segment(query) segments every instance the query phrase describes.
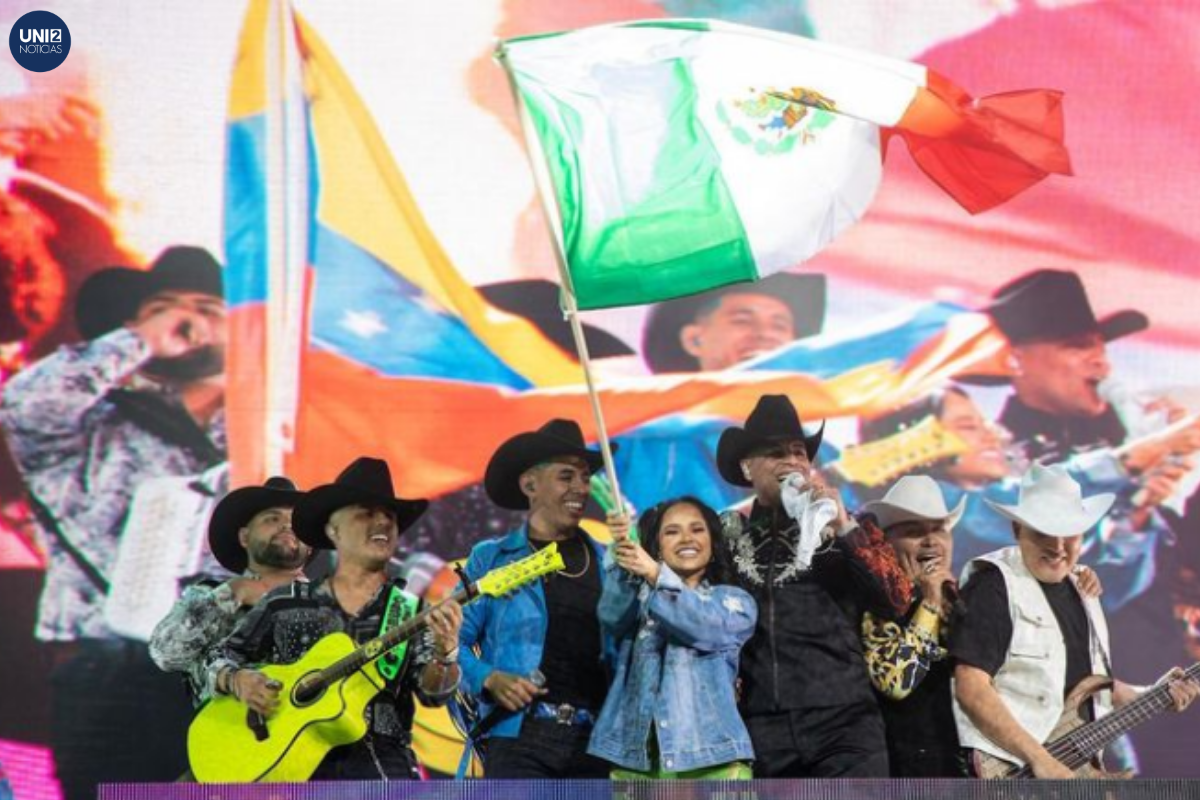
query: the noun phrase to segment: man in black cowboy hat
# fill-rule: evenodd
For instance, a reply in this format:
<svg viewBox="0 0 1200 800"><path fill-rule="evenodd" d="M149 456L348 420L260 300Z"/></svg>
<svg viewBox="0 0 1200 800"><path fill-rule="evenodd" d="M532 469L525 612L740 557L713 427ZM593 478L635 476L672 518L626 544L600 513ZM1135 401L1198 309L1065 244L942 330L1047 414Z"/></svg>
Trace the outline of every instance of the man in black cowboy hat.
<svg viewBox="0 0 1200 800"><path fill-rule="evenodd" d="M1112 368L1107 356L1106 343L1145 330L1150 323L1144 313L1126 309L1097 319L1078 273L1062 270L1038 269L1017 278L995 291L993 302L984 309L1010 345L1010 379L1014 392L1005 405L999 420L1027 450L1030 457L1046 463L1062 461L1078 451L1120 445L1128 435L1121 413L1146 413L1140 409L1115 408L1112 400L1121 394L1111 379ZM1174 482L1183 474L1178 469L1170 470L1164 464L1165 456L1190 454L1200 447L1200 426L1194 426L1164 442L1135 449L1124 457L1128 466L1137 472L1162 468ZM1171 408L1172 417L1183 417L1183 409ZM1156 499L1163 500L1163 492L1155 490Z"/></svg>
<svg viewBox="0 0 1200 800"><path fill-rule="evenodd" d="M484 485L493 502L505 509L527 510L527 523L503 537L482 542L474 547L464 570L472 580L556 541L567 569L523 588L502 603L484 597L466 609L461 640L464 690L477 700L482 721L474 735L488 734L483 770L487 778L603 778L608 776L608 764L586 753L592 726L607 694L606 652L597 616L604 549L579 527L590 495L590 476L603 465L601 453L587 448L579 424L571 420L555 419L533 432L520 433L503 443L487 464Z"/></svg>
<svg viewBox="0 0 1200 800"><path fill-rule="evenodd" d="M416 524L407 538L414 550L434 553L444 559L456 559L482 539L500 535L523 522L522 511L498 510L489 500L481 484L476 483L439 497L428 512ZM522 279L480 286L477 291L494 307L526 319L552 344L573 360L578 360L570 325L560 310L560 286L550 281L539 279ZM581 326L591 359L621 358L634 355L634 351L617 337L601 328L585 323Z"/></svg>
<svg viewBox="0 0 1200 800"><path fill-rule="evenodd" d="M80 288L75 307L76 323L87 342L65 346L16 375L2 388L0 423L25 482L36 521L44 531L49 555L36 635L48 644L54 683L52 737L59 777L69 800L93 797L99 781L172 779L186 766L181 731L191 712L175 680L154 667L144 642L121 638L108 626L103 609L124 526L139 486L149 478L196 476L225 462L224 385L225 310L220 265L202 248L181 246L165 249L148 271L114 267L95 272ZM141 730L149 747L167 748L160 752L134 752L119 744L130 730Z"/></svg>
<svg viewBox="0 0 1200 800"><path fill-rule="evenodd" d="M826 280L823 274L777 273L760 281L736 284L656 304L647 315L642 338L642 352L646 363L654 374L723 370L822 331L826 304ZM625 489L635 506L648 507L664 498L693 493L718 509L743 501L746 492L720 482L713 455L724 422L718 419L671 416L644 424L622 435L623 451L615 467L625 479Z"/></svg>
<svg viewBox="0 0 1200 800"><path fill-rule="evenodd" d="M400 535L427 509L427 501L396 498L387 462L360 457L342 472L334 483L314 488L298 501L292 521L298 538L316 549L335 549L338 563L330 578L312 583L293 583L270 592L238 625L209 666L217 692L231 695L268 718L279 702L279 687L249 665L291 663L301 658L322 636L343 631L358 643L366 642L421 610L419 599L404 590L404 581L387 572ZM459 683L458 640L463 610L451 600L432 613L425 631L379 661L379 671L386 681L385 688L366 706L367 733L362 740L330 750L312 776L312 780L418 779L417 761L411 745L415 693L427 707L445 704Z"/></svg>
<svg viewBox="0 0 1200 800"><path fill-rule="evenodd" d="M735 284L699 294L671 300L655 305L648 314L643 333L642 349L647 364L654 373L707 371L725 369L796 340L817 334L823 328L826 300L825 275L778 273L759 281Z"/></svg>
<svg viewBox="0 0 1200 800"><path fill-rule="evenodd" d="M261 486L242 487L226 495L217 505L209 522L208 539L214 558L236 577L219 584L204 582L190 586L169 613L154 629L149 643L151 656L163 671L187 673L194 701L198 705L213 694L212 679L206 666L212 652L233 630L236 624L267 591L304 578L303 568L313 550L297 538L292 528L292 510L303 494L285 477L271 477Z"/></svg>
<svg viewBox="0 0 1200 800"><path fill-rule="evenodd" d="M892 614L887 588L854 556L850 545L857 525L844 511L837 493L821 484L813 464L823 433L807 434L791 401L784 395L762 396L743 427L728 427L718 443L717 466L726 482L754 489L755 498L748 516L733 510L722 515L725 537L741 585L754 596L760 610L756 633L741 653L742 712L754 745L756 777L887 777L888 763L883 724L867 672L858 627L866 609Z"/></svg>
<svg viewBox="0 0 1200 800"><path fill-rule="evenodd" d="M1034 269L999 288L986 311L1010 344L1013 394L1006 402L999 419L1030 458L1043 463L1058 463L1080 452L1126 445L1133 425L1142 436L1155 426L1150 409L1112 378L1106 343L1146 330L1150 321L1141 311L1123 310L1097 318L1079 274L1068 270ZM1177 563L1194 565L1198 557L1194 543L1200 539L1200 511L1194 495L1183 518L1162 509L1191 470L1200 442L1200 425L1192 425L1158 440L1127 448L1121 457L1123 466L1142 484L1131 506L1115 508L1112 517L1126 520L1131 529L1149 531L1169 525L1179 532L1180 545L1171 559ZM1178 659L1179 624L1173 617L1178 598L1171 596L1176 587L1200 596L1200 590L1156 575L1156 558L1149 558L1141 583L1147 588L1135 601L1112 615L1111 624L1117 636L1143 654L1141 677L1152 678ZM1185 410L1162 398L1153 404L1171 421L1185 417ZM1151 760L1163 757L1163 748L1143 748ZM1156 540L1147 535L1146 546L1154 549ZM1180 762L1172 770L1188 766ZM1154 730L1139 735L1155 736Z"/></svg>

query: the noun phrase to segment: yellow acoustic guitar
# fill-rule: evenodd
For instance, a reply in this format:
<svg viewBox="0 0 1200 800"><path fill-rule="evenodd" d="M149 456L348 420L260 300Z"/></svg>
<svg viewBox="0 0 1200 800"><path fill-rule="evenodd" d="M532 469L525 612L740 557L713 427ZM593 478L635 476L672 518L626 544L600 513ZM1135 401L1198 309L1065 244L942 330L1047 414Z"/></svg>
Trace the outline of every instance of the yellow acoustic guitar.
<svg viewBox="0 0 1200 800"><path fill-rule="evenodd" d="M1105 770L1099 756L1106 747L1126 732L1174 705L1166 682L1148 690L1118 710L1088 723L1081 714L1081 708L1088 699L1098 692L1111 688L1112 680L1104 676L1093 675L1081 681L1069 694L1064 703L1064 711L1045 745L1050 754L1075 773L1077 778L1128 778L1133 776L1128 772L1113 773ZM1035 778L1032 769L1027 765L1023 766L974 749L970 755L974 774L981 778ZM1200 662L1184 670L1183 678L1200 678Z"/></svg>
<svg viewBox="0 0 1200 800"><path fill-rule="evenodd" d="M295 782L308 780L331 748L355 742L366 734L365 707L385 685L375 660L422 630L436 605L358 647L348 635L336 632L320 639L301 659L290 665L264 665L260 671L281 684L279 708L266 720L232 697L215 697L202 707L188 731L188 755L193 775L201 783ZM564 562L554 542L530 556L500 568L459 589L449 599L465 604L481 595L501 597L547 574L564 569Z"/></svg>
<svg viewBox="0 0 1200 800"><path fill-rule="evenodd" d="M946 458L966 453L969 448L963 439L943 426L935 416L929 415L916 424L885 438L845 448L838 461L828 466L846 480L870 487L881 486L913 470Z"/></svg>

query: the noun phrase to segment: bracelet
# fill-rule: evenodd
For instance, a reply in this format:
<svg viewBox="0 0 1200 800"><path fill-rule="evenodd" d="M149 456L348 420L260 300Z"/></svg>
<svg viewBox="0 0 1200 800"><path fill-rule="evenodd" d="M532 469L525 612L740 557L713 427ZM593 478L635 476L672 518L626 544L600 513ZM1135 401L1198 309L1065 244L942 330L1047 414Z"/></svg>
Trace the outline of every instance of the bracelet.
<svg viewBox="0 0 1200 800"><path fill-rule="evenodd" d="M433 658L436 662L444 666L447 666L458 663L459 646L456 646L443 655L440 655L435 652Z"/></svg>

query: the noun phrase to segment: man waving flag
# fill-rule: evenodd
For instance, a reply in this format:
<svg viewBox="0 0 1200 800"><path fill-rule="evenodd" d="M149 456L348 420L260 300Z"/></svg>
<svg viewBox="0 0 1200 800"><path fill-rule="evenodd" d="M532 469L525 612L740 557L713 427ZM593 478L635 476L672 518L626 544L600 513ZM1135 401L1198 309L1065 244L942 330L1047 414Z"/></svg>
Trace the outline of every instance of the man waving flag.
<svg viewBox="0 0 1200 800"><path fill-rule="evenodd" d="M1028 90L976 99L925 67L791 35L713 21L656 20L514 39L501 43L497 56L508 69L517 93L537 171L552 211L579 309L646 303L758 278L807 260L860 218L870 204L881 177L885 143L892 134L902 137L921 169L970 212L977 213L1004 202L1051 173L1070 174L1058 91Z"/></svg>

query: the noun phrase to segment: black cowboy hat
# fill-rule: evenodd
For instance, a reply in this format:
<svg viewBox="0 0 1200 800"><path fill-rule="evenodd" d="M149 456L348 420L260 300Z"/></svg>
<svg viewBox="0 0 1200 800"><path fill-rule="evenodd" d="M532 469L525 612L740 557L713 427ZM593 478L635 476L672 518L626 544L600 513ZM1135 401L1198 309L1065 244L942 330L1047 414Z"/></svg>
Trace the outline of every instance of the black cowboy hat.
<svg viewBox="0 0 1200 800"><path fill-rule="evenodd" d="M334 546L325 533L325 527L331 514L344 507L351 505L382 506L390 509L396 514L398 530L402 533L420 517L429 506L426 499L406 499L395 496L389 466L384 460L361 456L340 473L334 483L320 486L308 491L297 505L293 514L293 528L300 539L314 548L333 550Z"/></svg>
<svg viewBox="0 0 1200 800"><path fill-rule="evenodd" d="M483 485L491 500L503 508L521 510L530 508L528 499L519 489L518 480L525 471L536 465L558 457L581 457L593 472L598 471L604 463L600 452L587 449L580 426L573 420L553 419L534 432L521 433L509 439L498 448L487 465ZM614 443L610 446L615 453L618 446Z"/></svg>
<svg viewBox="0 0 1200 800"><path fill-rule="evenodd" d="M271 508L294 508L304 495L291 480L285 477L270 477L262 486L243 487L228 493L215 507L208 525L208 539L211 551L218 562L230 572L241 573L246 570L248 563L247 553L239 539L239 531L249 523L256 514Z"/></svg>
<svg viewBox="0 0 1200 800"><path fill-rule="evenodd" d="M477 290L495 307L527 319L552 343L569 356L578 360L570 324L565 319L560 307L560 286L550 281L539 279L522 279L481 286ZM603 329L584 323L582 327L589 354L593 358L601 358L633 355L634 351L619 338Z"/></svg>
<svg viewBox="0 0 1200 800"><path fill-rule="evenodd" d="M999 288L993 295L993 301L984 309L1011 344L1063 340L1082 334L1097 333L1107 342L1144 330L1149 326L1148 317L1140 311L1125 309L1098 319L1092 308L1084 286L1078 274L1072 271L1049 269L1038 269L1019 277Z"/></svg>
<svg viewBox="0 0 1200 800"><path fill-rule="evenodd" d="M827 292L826 276L809 272L804 274L778 273L753 283L738 283L690 296L673 299L656 305L650 310L643 330L642 345L643 356L653 373L690 372L699 370L699 362L683 348L679 333L685 325L694 323L699 312L706 306L729 294L762 294L777 298L791 309L796 340L820 333L824 322Z"/></svg>
<svg viewBox="0 0 1200 800"><path fill-rule="evenodd" d="M142 303L153 295L166 291L185 291L223 297L222 268L206 249L192 246L174 246L164 250L147 270L117 266L104 268L91 275L80 287L75 304L76 325L81 335L90 340L106 334L135 318Z"/></svg>
<svg viewBox="0 0 1200 800"><path fill-rule="evenodd" d="M1096 333L1106 342L1145 330L1149 325L1149 318L1142 312L1128 309L1119 311L1098 319L1092 308L1084 286L1078 274L1072 271L1041 268L1022 275L1002 286L994 292L992 303L980 310L989 316L1011 345L1068 340L1078 335ZM968 374L958 376L960 382L971 385L990 386L1009 384L1011 377L1004 375Z"/></svg>
<svg viewBox="0 0 1200 800"><path fill-rule="evenodd" d="M723 431L718 443L716 462L721 476L729 483L740 486L751 486L750 482L744 475L739 463L757 449L782 441L803 440L809 461L814 460L823 436L824 422L815 434L809 435L804 431L798 413L786 395L763 395L747 418L744 428L732 427Z"/></svg>

